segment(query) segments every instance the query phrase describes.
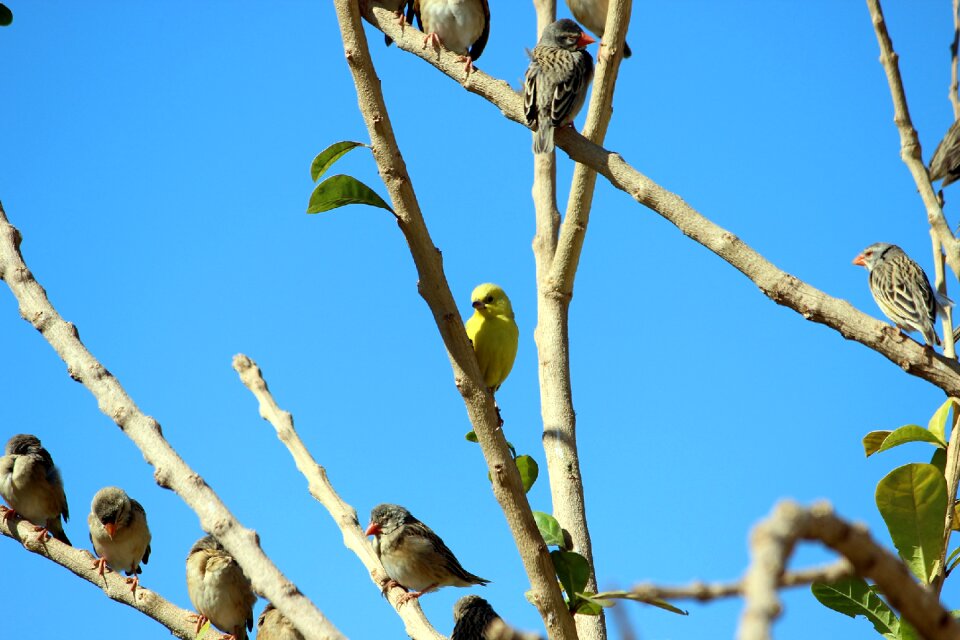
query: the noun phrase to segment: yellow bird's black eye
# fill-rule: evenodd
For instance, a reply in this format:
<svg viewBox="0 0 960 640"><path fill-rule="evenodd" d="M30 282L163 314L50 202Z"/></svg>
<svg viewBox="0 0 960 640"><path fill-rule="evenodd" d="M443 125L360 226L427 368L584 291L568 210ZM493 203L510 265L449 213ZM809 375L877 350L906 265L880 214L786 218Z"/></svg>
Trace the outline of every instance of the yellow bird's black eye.
<svg viewBox="0 0 960 640"><path fill-rule="evenodd" d="M494 299L492 295L488 295L484 300L485 305L486 304L490 304L493 303Z"/></svg>

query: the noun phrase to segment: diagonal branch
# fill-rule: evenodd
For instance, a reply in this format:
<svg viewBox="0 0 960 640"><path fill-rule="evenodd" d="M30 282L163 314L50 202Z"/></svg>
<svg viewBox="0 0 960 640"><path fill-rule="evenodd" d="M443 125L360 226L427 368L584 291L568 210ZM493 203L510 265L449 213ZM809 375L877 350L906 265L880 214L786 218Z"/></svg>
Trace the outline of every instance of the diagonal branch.
<svg viewBox="0 0 960 640"><path fill-rule="evenodd" d="M195 624L187 620L192 612L182 609L151 590L138 586L134 595L125 579L115 572L106 572L102 578L93 565L94 557L88 552L51 539L45 543L37 542L33 524L18 517L10 520L0 519L0 534L20 542L26 550L44 557L62 566L81 578L102 589L105 595L111 599L136 609L163 625L175 636L184 640L195 640ZM53 596L54 602L58 596Z"/></svg>
<svg viewBox="0 0 960 640"><path fill-rule="evenodd" d="M780 269L733 234L712 222L687 204L677 195L655 183L630 165L619 155L590 142L568 127L556 131L555 142L575 160L592 168L602 175L614 186L674 224L681 232L713 252L747 276L771 299L800 313L805 319L828 326L847 338L857 341L887 358L910 374L929 381L947 394L956 396L960 389L960 367L903 336L894 328L859 311L846 302L828 295ZM408 26L402 30L391 18L394 14L381 8L374 8L363 15L394 40L398 47L422 58L455 80L463 76L462 63L458 64L456 55L446 52L426 54L419 49L423 36L416 30ZM495 79L480 71L474 71L464 88L489 100L510 120L522 123L522 97L504 81Z"/></svg>
<svg viewBox="0 0 960 640"><path fill-rule="evenodd" d="M563 601L551 558L534 519L515 464L511 457L502 431L498 429L497 416L492 397L485 387L477 362L444 274L440 252L432 243L396 141L360 19L359 8L355 0L335 0L334 4L348 64L357 90L359 109L367 127L375 160L391 199L398 223L407 242L419 276L419 290L431 310L447 351L457 386L461 394L490 472L495 497L503 510L531 585L530 599L539 611L551 640L576 637L573 620ZM424 54L445 59L458 57L440 47L438 51L428 50ZM408 37L417 30L408 26L402 28L405 45L410 47ZM390 11L377 7L372 10L384 16L395 16ZM465 73L461 61L459 72L461 76ZM401 31L394 17L393 24Z"/></svg>
<svg viewBox="0 0 960 640"><path fill-rule="evenodd" d="M270 391L258 365L244 354L237 354L233 360L233 367L239 375L242 382L259 402L259 414L274 427L278 437L288 449L298 469L307 480L310 494L325 507L343 534L345 546L355 553L369 572L372 580L379 586L387 579L386 573L361 528L354 508L345 502L335 490L328 478L325 468L316 462L295 430L292 415L278 406ZM385 594L404 622L406 632L410 637L420 640L443 640L443 636L434 629L426 618L417 599L402 608L396 603L403 590L395 588Z"/></svg>
<svg viewBox="0 0 960 640"><path fill-rule="evenodd" d="M0 275L18 301L21 315L41 333L67 365L68 374L87 388L97 400L98 406L139 448L147 462L155 468L154 477L159 486L175 491L198 516L203 529L214 535L237 560L252 582L256 592L265 596L299 627L321 630L324 638L338 639L343 637L333 624L283 575L262 551L253 531L242 526L203 479L184 462L164 438L158 422L142 413L118 381L84 346L74 325L63 320L51 304L43 288L28 269L19 250L21 238L19 231L9 223L0 204Z"/></svg>

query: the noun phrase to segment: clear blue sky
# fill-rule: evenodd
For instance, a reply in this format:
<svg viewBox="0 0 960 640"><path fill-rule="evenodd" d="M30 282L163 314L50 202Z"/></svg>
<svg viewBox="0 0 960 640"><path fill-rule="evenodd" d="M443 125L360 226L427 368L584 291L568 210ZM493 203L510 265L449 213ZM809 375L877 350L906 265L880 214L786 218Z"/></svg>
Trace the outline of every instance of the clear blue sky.
<svg viewBox="0 0 960 640"><path fill-rule="evenodd" d="M363 522L377 502L401 502L439 533L469 570L493 581L479 592L512 624L540 630L540 619L523 598L526 580L477 446L463 441L468 421L401 233L385 211L356 207L308 217L309 165L315 154L337 139L367 140L330 2L11 3L15 24L0 31L3 137L0 198L22 234L25 259L59 310L194 469L203 475L295 583L351 638L403 637L403 627L317 502L229 364L238 351L258 360L279 403L294 414L299 432ZM866 460L859 440L869 430L926 422L943 395L880 356L768 300L740 273L601 179L571 309L573 379L586 498L601 585L733 580L746 569L748 530L781 499L827 500L889 542L873 498L877 480L899 464L928 460L931 449L919 444ZM636 2L628 35L635 56L623 64L607 146L791 273L879 318L862 270L849 261L876 240L898 243L930 270L930 246L923 207L900 155L891 102L864 2ZM380 34L368 28L373 54L410 175L463 315L474 284L494 280L511 295L522 334L517 364L499 395L509 440L542 463L536 365L530 134L417 58L383 44ZM86 516L92 496L102 485L120 485L145 505L155 540L142 584L187 608L183 560L201 528L176 495L158 488L141 456L27 322L6 290L0 290L0 441L19 431L38 434L61 468L73 517L65 528L76 544L87 544ZM18 576L3 592L6 636L92 638L114 633L167 638L165 629L6 538L0 544L4 574ZM951 3L900 0L884 6L926 159L953 119L948 99ZM494 2L490 39L478 67L519 87L536 29L531 2ZM741 602L689 607L685 618L635 604L623 605L643 639L732 638ZM825 610L800 588L787 595L777 638L875 638L871 625ZM427 614L441 632L450 633L452 603L468 591L450 588L422 599ZM358 149L337 166L384 192L368 152ZM803 545L793 566L830 561L833 556ZM551 510L545 477L529 495L535 509ZM960 188L947 191L947 218L960 218ZM573 163L560 153L561 203ZM953 578L943 594L953 608L960 594Z"/></svg>

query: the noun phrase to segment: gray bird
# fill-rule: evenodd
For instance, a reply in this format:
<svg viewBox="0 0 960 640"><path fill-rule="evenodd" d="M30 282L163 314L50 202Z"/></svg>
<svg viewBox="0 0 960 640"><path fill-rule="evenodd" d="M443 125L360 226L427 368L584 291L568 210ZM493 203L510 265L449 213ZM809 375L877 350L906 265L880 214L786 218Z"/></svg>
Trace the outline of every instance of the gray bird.
<svg viewBox="0 0 960 640"><path fill-rule="evenodd" d="M600 39L603 39L609 4L608 0L566 0L567 5L576 20ZM628 58L633 54L628 44L624 42L623 58Z"/></svg>
<svg viewBox="0 0 960 640"><path fill-rule="evenodd" d="M931 181L943 180L942 184L943 188L960 179L960 120L953 123L937 147L930 162L929 171Z"/></svg>
<svg viewBox="0 0 960 640"><path fill-rule="evenodd" d="M525 76L524 87L524 107L527 125L535 131L533 149L536 154L553 152L554 146L554 129L570 124L582 107L594 72L592 55L583 48L595 41L570 19L561 19L549 25L544 29L539 42L530 54L531 60Z"/></svg>
<svg viewBox="0 0 960 640"><path fill-rule="evenodd" d="M39 540L45 540L48 533L67 545L71 544L63 530L60 518L67 522L69 518L69 512L61 476L49 453L35 436L28 434L19 434L12 437L6 444L4 456L0 457L0 494L10 507L3 515L4 520L8 520L18 514L35 525Z"/></svg>
<svg viewBox="0 0 960 640"><path fill-rule="evenodd" d="M272 603L268 604L260 616L257 623L257 640L304 640L303 636L292 624L292 623L275 608Z"/></svg>
<svg viewBox="0 0 960 640"><path fill-rule="evenodd" d="M213 536L208 535L197 541L190 550L186 563L187 586L190 599L199 614L197 622L197 632L208 621L237 640L247 640L247 630L253 630L253 606L257 598L253 591L250 581L236 561Z"/></svg>
<svg viewBox="0 0 960 640"><path fill-rule="evenodd" d="M443 541L426 525L401 506L392 504L381 504L372 509L366 536L375 535L374 547L391 581L411 591L399 598L399 605L445 586L465 587L476 584L485 585L490 581L467 572Z"/></svg>
<svg viewBox="0 0 960 640"><path fill-rule="evenodd" d="M449 640L487 640L487 630L490 623L500 618L485 599L475 595L468 595L459 599L454 606L453 613L455 625Z"/></svg>
<svg viewBox="0 0 960 640"><path fill-rule="evenodd" d="M139 584L137 575L141 573L140 562L147 564L151 550L151 535L147 522L145 511L139 502L130 498L123 490L117 487L105 487L97 492L92 501L88 522L91 541L98 559L94 566L99 569L98 573L102 577L106 566L115 571L124 571L128 578L127 583L132 585L131 590L135 592Z"/></svg>
<svg viewBox="0 0 960 640"><path fill-rule="evenodd" d="M932 288L923 269L907 255L900 247L886 243L876 243L866 248L853 260L853 264L866 267L869 272L869 287L874 298L883 313L904 332L916 331L921 333L927 345L941 345L935 329L935 321L938 314L944 315L944 308L953 304L950 300L942 296Z"/></svg>
<svg viewBox="0 0 960 640"><path fill-rule="evenodd" d="M489 37L490 15L488 0L413 0L412 11L420 27L427 34L424 44L441 42L447 49L464 56L460 59L466 63L465 71L469 73L473 68L473 61L478 59L482 53Z"/></svg>

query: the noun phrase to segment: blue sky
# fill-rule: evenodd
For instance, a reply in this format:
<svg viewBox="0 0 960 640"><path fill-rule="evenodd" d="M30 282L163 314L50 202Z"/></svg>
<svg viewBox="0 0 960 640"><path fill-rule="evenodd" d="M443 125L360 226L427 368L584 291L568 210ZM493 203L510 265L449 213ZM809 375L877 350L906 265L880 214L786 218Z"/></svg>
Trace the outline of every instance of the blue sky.
<svg viewBox="0 0 960 640"><path fill-rule="evenodd" d="M311 159L334 140L367 140L330 2L161 3L10 2L15 24L0 31L4 144L0 160L0 200L22 234L24 258L59 310L194 469L204 476L292 580L351 638L403 637L403 629L302 479L229 364L238 351L253 358L339 492L365 518L378 502L401 502L440 534L468 570L493 581L477 591L518 628L540 629L540 618L522 596L528 586L477 446L462 440L470 427L404 240L390 214L358 206L308 217ZM733 268L600 179L571 309L572 373L587 505L601 586L736 579L746 568L748 531L781 499L825 500L890 544L873 499L877 481L900 463L928 460L931 450L920 443L865 460L859 439L870 430L927 421L943 394L872 352L773 303ZM876 240L897 243L931 271L924 209L900 155L892 105L864 2L637 2L628 35L635 56L622 65L607 146L789 272L879 318L862 270L849 261ZM522 333L518 360L498 395L510 441L543 463L536 368L530 134L414 56L383 46L381 35L368 27L373 55L407 167L463 315L475 284L493 280L510 293ZM151 469L32 327L20 319L13 296L0 290L1 441L20 431L38 434L62 470L73 516L65 529L77 545L85 544L90 499L101 486L120 485L144 504L155 541L141 583L187 608L183 559L202 530L178 497L155 486ZM5 538L0 557L17 586L4 591L7 634L59 637L68 619L74 638L100 638L105 630L166 638L159 625ZM949 101L950 2L899 1L884 6L926 160L953 119ZM689 618L631 603L624 606L641 637L651 640L733 637L742 603L731 601L707 605L683 603ZM519 87L536 26L530 2L493 2L490 41L476 66ZM799 588L787 594L777 638L876 638L870 624L826 610ZM466 591L452 588L423 597L424 610L441 633L452 629L451 606ZM369 153L358 149L336 166L384 192ZM815 547L800 546L796 568L833 559ZM551 510L546 477L529 494L534 509ZM565 203L572 162L559 153L560 203ZM960 193L947 190L946 216L957 222ZM959 601L954 577L943 592L950 607Z"/></svg>

